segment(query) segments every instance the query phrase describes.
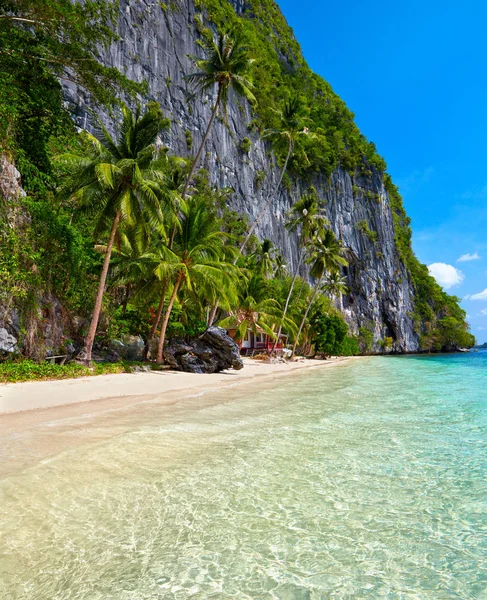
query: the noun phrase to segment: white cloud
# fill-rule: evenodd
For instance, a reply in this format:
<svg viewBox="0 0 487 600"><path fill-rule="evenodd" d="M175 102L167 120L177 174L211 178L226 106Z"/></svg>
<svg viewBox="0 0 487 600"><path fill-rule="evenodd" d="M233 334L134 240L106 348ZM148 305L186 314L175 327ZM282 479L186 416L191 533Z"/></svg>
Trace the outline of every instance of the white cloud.
<svg viewBox="0 0 487 600"><path fill-rule="evenodd" d="M468 262L478 260L481 258L477 251L476 253L468 253L463 255L458 258L456 262Z"/></svg>
<svg viewBox="0 0 487 600"><path fill-rule="evenodd" d="M487 316L487 309L484 309L480 311L480 314L486 316Z"/></svg>
<svg viewBox="0 0 487 600"><path fill-rule="evenodd" d="M481 300L487 301L487 289L485 289L485 290L481 292L470 296L470 299L473 300L478 300L483 301Z"/></svg>
<svg viewBox="0 0 487 600"><path fill-rule="evenodd" d="M444 263L433 263L428 268L430 275L432 275L440 285L446 289L448 289L454 286L461 284L465 278L463 272L451 265Z"/></svg>

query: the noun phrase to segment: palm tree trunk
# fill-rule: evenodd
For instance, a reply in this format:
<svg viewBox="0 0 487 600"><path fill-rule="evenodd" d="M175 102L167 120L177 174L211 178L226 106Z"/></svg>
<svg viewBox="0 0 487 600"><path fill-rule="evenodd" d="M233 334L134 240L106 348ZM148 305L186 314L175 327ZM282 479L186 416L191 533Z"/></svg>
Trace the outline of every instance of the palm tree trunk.
<svg viewBox="0 0 487 600"><path fill-rule="evenodd" d="M212 308L211 312L208 319L208 326L212 326L215 320L216 314L219 306L219 302L217 301L216 301Z"/></svg>
<svg viewBox="0 0 487 600"><path fill-rule="evenodd" d="M343 313L343 296L341 292L339 292L339 308L341 313Z"/></svg>
<svg viewBox="0 0 487 600"><path fill-rule="evenodd" d="M166 292L166 286L164 285L163 287L161 296L155 320L151 330L150 337L149 339L152 340L154 337L161 318L162 312L164 307Z"/></svg>
<svg viewBox="0 0 487 600"><path fill-rule="evenodd" d="M294 343L292 352L292 356L294 356L298 342L310 309L319 291L324 275L322 274L316 286L312 297L308 305L305 313L301 322L299 330Z"/></svg>
<svg viewBox="0 0 487 600"><path fill-rule="evenodd" d="M99 284L91 322L83 347L76 360L87 364L91 364L92 358L92 350L100 315L110 261L115 237L121 216L120 212L116 213L110 233Z"/></svg>
<svg viewBox="0 0 487 600"><path fill-rule="evenodd" d="M282 318L284 320L285 316L286 317L290 302L290 301L299 272L299 271L304 253L304 247L301 247L297 267L292 280L291 286L289 292L287 296ZM282 322L279 327L278 333L271 352L273 353L279 341L282 330Z"/></svg>
<svg viewBox="0 0 487 600"><path fill-rule="evenodd" d="M250 227L248 232L240 248L240 253L242 253L249 240L255 229L260 222L263 217L267 212L270 206L281 186L283 179L285 173L292 153L293 145L291 140L290 140L288 152L285 162L281 171L280 177L277 185L272 194L270 194L268 199L263 208L258 215Z"/></svg>
<svg viewBox="0 0 487 600"><path fill-rule="evenodd" d="M125 287L125 295L122 307L122 314L125 314L127 309L128 302L130 298L130 291L131 286L130 283L127 283Z"/></svg>
<svg viewBox="0 0 487 600"><path fill-rule="evenodd" d="M160 334L156 361L159 365L163 363L163 349L165 340L165 336L168 323L170 316L183 276L181 273L178 277L173 290L163 321Z"/></svg>
<svg viewBox="0 0 487 600"><path fill-rule="evenodd" d="M208 138L215 118L219 107L222 95L223 88L221 83L218 88L218 93L216 102L209 122L204 136L197 154L194 160L192 165L182 193L183 200L186 197L189 186L199 162L204 149L205 144Z"/></svg>

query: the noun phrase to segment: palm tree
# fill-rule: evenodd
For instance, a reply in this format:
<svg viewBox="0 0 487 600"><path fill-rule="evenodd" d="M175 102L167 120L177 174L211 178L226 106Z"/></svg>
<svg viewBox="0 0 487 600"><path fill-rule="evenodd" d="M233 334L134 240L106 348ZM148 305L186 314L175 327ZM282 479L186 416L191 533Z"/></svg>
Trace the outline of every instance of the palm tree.
<svg viewBox="0 0 487 600"><path fill-rule="evenodd" d="M190 292L197 288L207 289L211 288L216 297L217 290L222 291L223 296L226 289L236 285L237 269L231 264L221 259L225 254L224 241L226 234L221 231L219 221L204 199L194 198L189 202L181 201L179 219L180 223L175 235L173 248L161 245L157 252L149 256L153 260L155 273L161 280L166 278L171 282L172 292L162 322L156 360L160 365L163 361L163 351L167 327L171 313L179 292L184 287Z"/></svg>
<svg viewBox="0 0 487 600"><path fill-rule="evenodd" d="M316 191L312 188L308 193L304 194L293 206L289 212L286 227L290 231L292 232L300 229L301 234L300 239L300 247L297 264L286 300L282 317L286 317L292 295L302 262L305 254L307 242L316 230L323 227L329 223L327 219L320 213ZM280 326L278 334L273 350L273 352L280 338L282 329Z"/></svg>
<svg viewBox="0 0 487 600"><path fill-rule="evenodd" d="M289 162L294 152L297 143L300 136L307 135L311 135L305 124L304 115L304 106L300 97L295 94L289 101L285 102L283 110L279 113L280 119L280 128L264 131L264 137L268 137L272 139L277 150L287 152L280 174L278 181L274 189L269 195L269 197L264 206L251 225L244 240L241 245L240 252L242 252L247 244L255 229L267 212L271 204L281 187L283 179L288 167Z"/></svg>
<svg viewBox="0 0 487 600"><path fill-rule="evenodd" d="M268 239L264 239L262 243L260 243L254 253L250 256L251 260L255 265L257 271L264 279L268 279L273 274L275 265L275 248L273 242Z"/></svg>
<svg viewBox="0 0 487 600"><path fill-rule="evenodd" d="M323 290L329 294L332 299L338 298L340 312L343 312L343 302L342 297L344 293L347 293L348 289L346 284L346 280L341 274L339 270L335 270L330 272L323 286Z"/></svg>
<svg viewBox="0 0 487 600"><path fill-rule="evenodd" d="M72 175L60 193L61 199L73 199L79 203L79 208L94 216L95 223L95 236L101 235L110 227L92 318L82 351L78 356L79 361L90 364L93 345L98 324L114 241L121 222L146 228L160 216L161 200L164 196L164 171L166 162L165 149L157 150L156 140L160 131L169 126L169 121L165 118L158 104L150 103L143 115L139 105L133 114L125 104L122 108L122 121L116 142L98 118L100 132L98 138L84 130L83 136L91 148L89 156L68 154L61 156L59 160L72 169Z"/></svg>
<svg viewBox="0 0 487 600"><path fill-rule="evenodd" d="M187 178L182 194L183 199L185 198L190 184L202 154L218 111L221 105L226 106L231 88L238 94L246 98L249 102L254 103L256 99L252 91L253 85L248 78L251 65L256 61L249 57L249 51L239 31L235 30L233 32L221 34L217 41L212 40L206 43L207 57L202 59L197 57L192 57L194 63L199 70L186 78L197 87L197 91L206 92L217 86L217 96L207 128Z"/></svg>
<svg viewBox="0 0 487 600"><path fill-rule="evenodd" d="M182 199L181 191L184 184L186 169L185 161L177 157L169 157L170 170L166 185L169 201L166 206L163 220L158 224L157 231L157 236L154 242L154 247L167 245L169 249L172 249L174 242L174 237L180 224L178 214ZM159 303L149 337L149 341L154 338L161 319L166 297L167 288L170 284L169 277L161 277L160 282L161 286Z"/></svg>
<svg viewBox="0 0 487 600"><path fill-rule="evenodd" d="M312 264L310 275L317 281L314 291L308 304L300 325L293 347L292 354L294 355L300 336L312 305L315 300L317 295L320 290L323 279L326 273L331 271L335 271L341 266L348 266L347 260L343 257L344 249L340 242L330 229L324 229L316 234L313 238L310 244L311 250L311 255L308 261Z"/></svg>
<svg viewBox="0 0 487 600"><path fill-rule="evenodd" d="M261 329L274 340L276 336L274 328L282 322L282 310L277 300L267 297L265 280L259 273L254 273L240 279L238 303L234 309L229 311L229 315L217 324L225 328L236 328L235 340L240 341L246 338L248 330L257 333ZM294 323L286 319L286 324L291 330L295 329Z"/></svg>
<svg viewBox="0 0 487 600"><path fill-rule="evenodd" d="M274 266L274 271L273 276L277 279L282 279L288 276L288 266L284 258L280 252L275 255Z"/></svg>

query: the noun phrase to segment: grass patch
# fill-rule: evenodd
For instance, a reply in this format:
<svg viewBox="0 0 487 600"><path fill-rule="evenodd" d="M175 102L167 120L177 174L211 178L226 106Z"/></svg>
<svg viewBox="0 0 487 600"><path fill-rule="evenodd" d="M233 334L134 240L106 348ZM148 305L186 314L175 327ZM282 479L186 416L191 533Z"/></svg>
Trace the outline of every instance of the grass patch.
<svg viewBox="0 0 487 600"><path fill-rule="evenodd" d="M91 368L73 363L62 365L53 364L45 362L40 363L29 360L14 362L8 362L0 363L0 383L10 383L43 380L53 380L73 378L130 372L130 365L127 363L104 363L96 364Z"/></svg>

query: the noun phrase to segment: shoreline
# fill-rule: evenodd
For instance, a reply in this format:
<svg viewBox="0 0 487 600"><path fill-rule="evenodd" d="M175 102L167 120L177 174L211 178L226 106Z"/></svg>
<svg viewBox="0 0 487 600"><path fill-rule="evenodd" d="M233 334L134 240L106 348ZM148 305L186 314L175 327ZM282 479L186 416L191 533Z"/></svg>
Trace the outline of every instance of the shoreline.
<svg viewBox="0 0 487 600"><path fill-rule="evenodd" d="M109 400L127 400L126 406L133 405L149 396L155 398L176 392L184 394L193 392L204 393L241 385L259 379L264 379L277 375L285 376L305 370L328 367L353 360L360 357L335 357L327 360L315 359L303 359L290 363L271 363L261 362L250 359L244 359L244 369L238 371L230 370L219 373L203 375L176 371L160 371L113 374L66 379L34 381L0 384L0 416L30 412Z"/></svg>
<svg viewBox="0 0 487 600"><path fill-rule="evenodd" d="M77 448L103 442L114 437L154 423L170 422L174 419L184 420L194 412L230 401L245 394L257 399L260 391L282 384L281 379L301 376L305 373L348 365L358 357L341 357L327 360L304 360L291 363L268 364L245 359L245 368L240 371L231 371L210 375L201 375L170 371L110 375L85 378L4 384L0 385L0 478L17 475L41 463L46 464L57 456Z"/></svg>

